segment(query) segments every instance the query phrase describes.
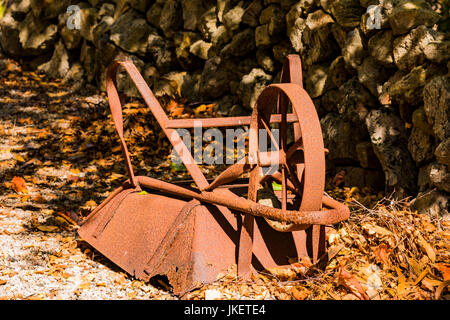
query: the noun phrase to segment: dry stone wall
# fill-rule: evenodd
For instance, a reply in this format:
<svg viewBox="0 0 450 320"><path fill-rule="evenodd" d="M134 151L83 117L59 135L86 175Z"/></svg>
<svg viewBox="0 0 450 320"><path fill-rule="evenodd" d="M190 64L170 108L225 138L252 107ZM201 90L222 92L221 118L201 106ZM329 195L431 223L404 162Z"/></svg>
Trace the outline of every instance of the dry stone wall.
<svg viewBox="0 0 450 320"><path fill-rule="evenodd" d="M287 54L298 53L302 57L305 87L313 99L321 120L326 147L330 150L327 162L330 177L344 170L346 185L369 186L394 193L399 197L420 195L414 205L425 211L445 213L449 210L448 197L450 190L450 125L449 41L448 32L449 1L399 0L257 0L250 1L222 0L121 0L112 1L92 0L82 2L73 0L17 0L11 2L1 22L1 45L4 53L21 60L25 66L78 85L91 82L104 90L105 69L114 58L127 57L133 60L157 96L178 93L192 102L200 101L215 102L218 113L224 115L249 114L257 96L265 86L279 79L282 63ZM120 76L119 87L129 95L138 95L126 76ZM73 12L66 12L70 5L78 5L80 21L73 20ZM78 22L78 28L73 29L73 22Z"/></svg>

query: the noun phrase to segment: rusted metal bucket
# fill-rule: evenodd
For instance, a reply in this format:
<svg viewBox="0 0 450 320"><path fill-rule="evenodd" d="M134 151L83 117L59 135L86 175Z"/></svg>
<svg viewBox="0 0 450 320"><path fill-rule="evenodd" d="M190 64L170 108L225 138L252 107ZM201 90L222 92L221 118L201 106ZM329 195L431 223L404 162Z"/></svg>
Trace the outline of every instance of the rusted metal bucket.
<svg viewBox="0 0 450 320"><path fill-rule="evenodd" d="M283 83L269 86L262 92L251 117L241 117L169 120L164 111L131 61L115 61L107 71L107 90L113 119L119 135L130 179L114 192L84 220L78 231L81 237L114 263L137 278L146 281L155 276L166 276L175 294L181 295L201 285L215 280L217 275L237 263L239 276L247 280L253 271L289 265L289 258L308 256L315 261L325 252L325 226L345 220L349 214L348 208L324 194L325 166L325 151L317 113L311 100L303 88L300 59L295 55L290 55L284 65L281 79ZM176 148L197 187L191 187L192 181L170 183L147 177L134 175L127 147L124 140L120 100L115 85L115 75L119 65L123 66L132 79L171 143ZM281 140L276 149L280 170L267 175L261 176L261 169L267 165L264 159L268 156L256 147L241 161L229 167L212 182L205 178L175 129L192 127L200 121L203 127L220 127L250 125L250 129L259 130L266 129L271 138L270 127L272 123L279 125ZM281 208L271 207L258 203L257 194L260 185L270 181L281 183L281 189L276 196L279 200ZM288 147L287 140L287 124L293 124L294 142ZM249 172L249 180L240 178L245 172Z"/></svg>

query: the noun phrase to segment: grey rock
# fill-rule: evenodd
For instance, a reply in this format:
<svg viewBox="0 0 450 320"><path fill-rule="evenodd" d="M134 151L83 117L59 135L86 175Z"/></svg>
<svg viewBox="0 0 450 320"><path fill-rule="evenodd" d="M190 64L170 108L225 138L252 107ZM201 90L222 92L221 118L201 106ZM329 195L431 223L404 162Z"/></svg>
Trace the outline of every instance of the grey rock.
<svg viewBox="0 0 450 320"><path fill-rule="evenodd" d="M305 30L306 26L306 21L299 17L292 22L288 21L287 32L288 36L291 42L292 47L293 47L296 52L302 52L304 47L302 39L303 31Z"/></svg>
<svg viewBox="0 0 450 320"><path fill-rule="evenodd" d="M211 49L213 45L212 44L212 43L205 42L204 40L199 40L197 41L191 45L189 51L194 55L202 59L206 60L211 57L213 53Z"/></svg>
<svg viewBox="0 0 450 320"><path fill-rule="evenodd" d="M204 39L207 41L211 40L212 35L216 32L218 27L217 24L216 7L214 6L209 9L202 15L198 24L199 31L202 33Z"/></svg>
<svg viewBox="0 0 450 320"><path fill-rule="evenodd" d="M136 11L130 10L118 18L110 28L111 33L110 40L123 50L141 55L146 55L148 43L148 38L151 33L154 33L154 30Z"/></svg>
<svg viewBox="0 0 450 320"><path fill-rule="evenodd" d="M75 85L71 88L80 88L84 86L85 84L84 78L85 74L83 66L78 62L72 64L68 72L64 75L63 82L65 84L75 83L73 84Z"/></svg>
<svg viewBox="0 0 450 320"><path fill-rule="evenodd" d="M182 68L186 70L192 70L198 68L202 64L201 59L190 52L190 48L192 44L201 39L198 34L191 32L181 32L174 38L176 47L175 53L178 61Z"/></svg>
<svg viewBox="0 0 450 320"><path fill-rule="evenodd" d="M316 0L315 2L316 4L321 6L325 12L326 11L328 13L332 13L331 9L332 7L333 0Z"/></svg>
<svg viewBox="0 0 450 320"><path fill-rule="evenodd" d="M231 8L231 1L229 0L216 0L218 1L214 1L209 2L213 5L214 2L215 2L216 8L216 14L217 18L220 23L223 23L223 18L225 13L226 14ZM233 3L234 5L236 1L233 1Z"/></svg>
<svg viewBox="0 0 450 320"><path fill-rule="evenodd" d="M344 46L342 50L342 55L346 63L350 66L356 69L362 62L364 58L368 53L364 47L363 42L362 35L359 29L357 28L348 33L347 39Z"/></svg>
<svg viewBox="0 0 450 320"><path fill-rule="evenodd" d="M390 24L394 34L395 35L403 34L416 27L420 25L431 26L435 24L439 19L439 14L431 9L430 5L427 1L423 0L401 0L393 9L389 17Z"/></svg>
<svg viewBox="0 0 450 320"><path fill-rule="evenodd" d="M311 98L315 98L320 96L324 94L325 92L328 76L328 67L325 65L313 65L308 71L305 78L305 88Z"/></svg>
<svg viewBox="0 0 450 320"><path fill-rule="evenodd" d="M214 101L215 105L214 111L220 116L232 116L233 113L236 112L236 107L234 111L232 107L236 106L237 100L235 96L231 95L226 95L218 100Z"/></svg>
<svg viewBox="0 0 450 320"><path fill-rule="evenodd" d="M230 80L232 77L228 71L223 67L222 62L220 57L216 56L207 60L204 67L203 71L201 75L200 84L200 96L206 99L213 98L217 98L222 96L229 92L230 88Z"/></svg>
<svg viewBox="0 0 450 320"><path fill-rule="evenodd" d="M255 35L253 29L249 28L245 30L236 34L233 38L230 44L230 53L235 56L245 56L251 53L255 50L256 46L255 39Z"/></svg>
<svg viewBox="0 0 450 320"><path fill-rule="evenodd" d="M335 41L331 30L334 23L332 17L321 10L317 10L308 15L305 22L306 23L306 27L302 35L303 44L306 45L306 50L304 50L302 56L305 65L310 65L324 61L333 56L335 49L338 47Z"/></svg>
<svg viewBox="0 0 450 320"><path fill-rule="evenodd" d="M337 104L339 100L340 94L339 90L337 89L331 89L327 91L326 91L322 97L320 99L320 106L327 112L338 112L337 108ZM330 74L329 77L331 77Z"/></svg>
<svg viewBox="0 0 450 320"><path fill-rule="evenodd" d="M15 19L19 21L23 20L24 19L26 14L31 10L31 1L29 0L24 0L20 1L16 1L8 4L8 10L7 14L9 14Z"/></svg>
<svg viewBox="0 0 450 320"><path fill-rule="evenodd" d="M61 13L66 10L69 5L71 4L71 0L53 0L49 1L41 0L31 0L30 2L32 11L34 16L38 18L46 20L50 19L55 18Z"/></svg>
<svg viewBox="0 0 450 320"><path fill-rule="evenodd" d="M183 26L183 22L180 2L176 0L167 0L164 4L161 12L159 24L161 29L163 30L165 36L169 38L173 36L174 32L178 30Z"/></svg>
<svg viewBox="0 0 450 320"><path fill-rule="evenodd" d="M232 37L232 33L223 25L219 25L216 30L216 31L211 34L211 39L210 39L214 46L218 48L221 48L230 41ZM252 39L253 44L254 43L254 39Z"/></svg>
<svg viewBox="0 0 450 320"><path fill-rule="evenodd" d="M144 65L143 72L142 74L146 82L151 88L155 86L155 84L159 81L160 77L160 74L156 67L152 64L154 63L148 63Z"/></svg>
<svg viewBox="0 0 450 320"><path fill-rule="evenodd" d="M342 56L340 56L331 62L328 72L328 84L330 88L340 87L342 85L348 80L349 74L346 68L345 62Z"/></svg>
<svg viewBox="0 0 450 320"><path fill-rule="evenodd" d="M261 48L257 50L256 54L256 58L259 65L260 66L266 71L271 73L275 71L275 62L273 58L272 59L271 51L267 49L261 49Z"/></svg>
<svg viewBox="0 0 450 320"><path fill-rule="evenodd" d="M205 9L201 0L193 0L189 1L181 1L183 19L184 23L183 25L185 30L192 30L192 31L196 30L198 24L202 15L205 11Z"/></svg>
<svg viewBox="0 0 450 320"><path fill-rule="evenodd" d="M49 77L54 78L60 78L58 79L64 78L69 70L70 66L69 65L69 60L68 53L62 41L60 41L55 45L55 49L52 58L46 63L38 67L38 70L46 73Z"/></svg>
<svg viewBox="0 0 450 320"><path fill-rule="evenodd" d="M336 23L332 25L331 29L333 36L337 43L339 47L339 48L343 49L347 40L347 33L344 28L339 25L339 24Z"/></svg>
<svg viewBox="0 0 450 320"><path fill-rule="evenodd" d="M408 148L414 161L419 164L433 159L433 153L436 146L436 142L433 134L433 130L431 126L427 121L425 113L424 108L420 108L415 110L412 117L413 128L409 137L408 144Z"/></svg>
<svg viewBox="0 0 450 320"><path fill-rule="evenodd" d="M114 4L108 3L103 3L99 10L98 14L101 16L108 16L112 17L114 16L115 8Z"/></svg>
<svg viewBox="0 0 450 320"><path fill-rule="evenodd" d="M422 89L426 82L426 71L423 66L419 66L412 69L410 73L400 77L394 75L395 80L389 80L393 84L389 87L388 92L389 96L400 105L400 109L404 107L404 105L411 106L416 106L422 104ZM402 71L396 73L399 73L402 75Z"/></svg>
<svg viewBox="0 0 450 320"><path fill-rule="evenodd" d="M284 40L274 45L272 49L273 55L275 59L276 60L281 63L285 62L287 56L291 53L293 53L293 49L289 41L285 40Z"/></svg>
<svg viewBox="0 0 450 320"><path fill-rule="evenodd" d="M0 24L1 30L2 35L8 34L8 36L1 36L1 46L3 51L13 56L19 57L24 55L24 50L23 52L22 46L19 39L19 22L12 17L11 13L7 12L0 20Z"/></svg>
<svg viewBox="0 0 450 320"><path fill-rule="evenodd" d="M371 110L365 120L374 150L382 166L385 176L385 181L386 191L389 193L393 192L397 198L402 198L415 193L416 177L416 172L415 165L407 149L407 135L403 123L400 118L392 114L387 113L380 110Z"/></svg>
<svg viewBox="0 0 450 320"><path fill-rule="evenodd" d="M425 86L423 90L424 108L429 123L432 125L435 136L441 141L442 141L450 137L450 86L449 75L445 76L441 76L431 79Z"/></svg>
<svg viewBox="0 0 450 320"><path fill-rule="evenodd" d="M169 39L161 37L155 33L151 33L148 37L147 46L147 54L151 56L155 63L158 70L162 73L167 73L173 68L177 67L177 59L175 51L175 46L173 42Z"/></svg>
<svg viewBox="0 0 450 320"><path fill-rule="evenodd" d="M444 164L448 166L450 166L450 138L447 138L447 139L441 142L437 147L434 153L438 162L439 163Z"/></svg>
<svg viewBox="0 0 450 320"><path fill-rule="evenodd" d="M275 42L273 38L272 39L269 33L269 26L268 24L264 24L257 27L256 26L255 33L255 43L257 47L261 47L264 48L268 47L274 43Z"/></svg>
<svg viewBox="0 0 450 320"><path fill-rule="evenodd" d="M81 8L80 13L80 33L83 38L92 42L93 40L93 29L97 22L98 16L98 11L94 8Z"/></svg>
<svg viewBox="0 0 450 320"><path fill-rule="evenodd" d="M364 124L367 115L369 110L377 105L377 101L363 85L359 83L358 78L354 77L343 84L339 89L339 94L336 99L335 105L339 113L344 120L351 122L355 126L359 127Z"/></svg>
<svg viewBox="0 0 450 320"><path fill-rule="evenodd" d="M95 63L101 67L105 67L106 68L122 50L109 41L109 37L99 37L95 44ZM96 76L100 84L103 85L101 81L101 77L105 75L100 74ZM87 74L91 71L86 70Z"/></svg>
<svg viewBox="0 0 450 320"><path fill-rule="evenodd" d="M234 31L234 30L238 29L240 24L242 20L242 16L243 16L245 10L240 6L236 6L225 14L223 16L223 23L227 29Z"/></svg>
<svg viewBox="0 0 450 320"><path fill-rule="evenodd" d="M114 23L114 18L110 16L103 16L99 22L92 28L92 41L97 48L101 46L99 39L100 40L101 39L105 41L109 40L109 36L110 28Z"/></svg>
<svg viewBox="0 0 450 320"><path fill-rule="evenodd" d="M37 19L36 20L30 11L22 22L18 25L19 33L19 40L23 49L24 49L23 55L38 55L52 50L58 36L57 30L57 26L53 24L45 24Z"/></svg>
<svg viewBox="0 0 450 320"><path fill-rule="evenodd" d="M440 190L443 190L447 192L450 192L450 171L447 165L443 164L435 163L430 164L429 173L431 183L435 186Z"/></svg>
<svg viewBox="0 0 450 320"><path fill-rule="evenodd" d="M160 79L167 80L172 83L175 83L180 92L182 97L188 99L188 101L198 101L199 97L199 87L200 73L190 73L183 71L174 71L164 75Z"/></svg>
<svg viewBox="0 0 450 320"><path fill-rule="evenodd" d="M428 121L427 116L423 107L420 107L413 112L412 116L412 120L413 126L418 128L429 135L433 135L433 128L429 122L428 124Z"/></svg>
<svg viewBox="0 0 450 320"><path fill-rule="evenodd" d="M315 9L317 8L317 7L314 0L301 0L297 2L298 5L302 7L304 13L307 14L311 12ZM326 10L325 7L324 10Z"/></svg>
<svg viewBox="0 0 450 320"><path fill-rule="evenodd" d="M389 74L373 57L369 56L364 59L363 63L359 66L357 66L358 78L361 83L375 96L379 96L382 92L382 86L385 81L389 78Z"/></svg>
<svg viewBox="0 0 450 320"><path fill-rule="evenodd" d="M430 190L419 193L413 201L411 201L411 206L413 210L416 210L420 213L427 214L432 217L436 217L448 215L450 210L450 205L449 196L447 193L436 190Z"/></svg>
<svg viewBox="0 0 450 320"><path fill-rule="evenodd" d="M417 183L419 194L434 187L433 186L430 179L430 172L431 164L427 164L420 167L418 171L418 179Z"/></svg>
<svg viewBox="0 0 450 320"><path fill-rule="evenodd" d="M263 0L255 0L251 2L251 3L245 10L242 16L242 23L248 25L252 27L256 27L258 25L259 21L259 17L261 12L264 8L263 4Z"/></svg>
<svg viewBox="0 0 450 320"><path fill-rule="evenodd" d="M375 33L381 29L390 29L389 18L385 8L380 4L376 10L376 17L373 12L374 11L370 11L363 14L361 18L360 28L365 35L369 36Z"/></svg>
<svg viewBox="0 0 450 320"><path fill-rule="evenodd" d="M251 72L243 77L239 85L238 92L241 98L244 107L253 108L259 95L263 90L272 80L272 76L264 72L264 70L257 68L253 68Z"/></svg>
<svg viewBox="0 0 450 320"><path fill-rule="evenodd" d="M302 5L301 7L301 2L296 2L298 3L291 7L289 11L286 15L286 26L287 34L296 52L300 52L303 45L301 37L302 36L302 32L306 26L305 22L301 17L303 10ZM297 24L295 22L300 19Z"/></svg>
<svg viewBox="0 0 450 320"><path fill-rule="evenodd" d="M153 26L157 28L161 27L160 26L160 19L163 8L163 3L156 2L150 7L146 14L146 18L149 23Z"/></svg>
<svg viewBox="0 0 450 320"><path fill-rule="evenodd" d="M360 0L360 6L364 7L365 8L369 7L371 5L378 5L380 1L378 0Z"/></svg>
<svg viewBox="0 0 450 320"><path fill-rule="evenodd" d="M386 31L378 32L368 40L368 48L370 55L380 63L386 66L391 66L394 64L393 51L393 42L394 38L391 30Z"/></svg>
<svg viewBox="0 0 450 320"><path fill-rule="evenodd" d="M146 12L146 11L149 7L152 1L153 0L128 0L128 4L133 8L141 12Z"/></svg>
<svg viewBox="0 0 450 320"><path fill-rule="evenodd" d="M355 164L359 162L356 147L357 144L366 140L367 138L367 133L365 128L354 126L351 122L343 120L337 113L327 113L320 121L322 129L325 147L329 150L329 154L327 156L327 161L340 164Z"/></svg>
<svg viewBox="0 0 450 320"><path fill-rule="evenodd" d="M271 5L264 9L261 13L259 20L260 24L268 24L268 29L269 35L274 37L279 35L285 32L286 25L286 21L284 13L279 5Z"/></svg>
<svg viewBox="0 0 450 320"><path fill-rule="evenodd" d="M80 31L75 29L71 30L66 26L64 26L60 31L61 38L62 38L67 49L70 50L77 48L80 44L82 39Z"/></svg>
<svg viewBox="0 0 450 320"><path fill-rule="evenodd" d="M420 127L413 127L411 134L408 141L408 149L414 161L418 164L420 164L433 159L433 153L435 146L435 142L433 137L425 131L421 130Z"/></svg>
<svg viewBox="0 0 450 320"><path fill-rule="evenodd" d="M354 27L359 26L361 17L365 10L360 5L358 0L333 0L331 7L331 12L336 19L337 23L344 27Z"/></svg>
<svg viewBox="0 0 450 320"><path fill-rule="evenodd" d="M415 29L411 30L411 32L403 36L396 38L393 43L393 55L396 66L401 70L409 70L413 67L422 64L425 60L425 48L430 44L442 38L438 33L431 29L429 29L424 26L420 26Z"/></svg>
<svg viewBox="0 0 450 320"><path fill-rule="evenodd" d="M423 49L424 54L427 59L434 62L439 63L445 62L450 60L450 41L443 41L440 39L436 40L438 41L428 43Z"/></svg>

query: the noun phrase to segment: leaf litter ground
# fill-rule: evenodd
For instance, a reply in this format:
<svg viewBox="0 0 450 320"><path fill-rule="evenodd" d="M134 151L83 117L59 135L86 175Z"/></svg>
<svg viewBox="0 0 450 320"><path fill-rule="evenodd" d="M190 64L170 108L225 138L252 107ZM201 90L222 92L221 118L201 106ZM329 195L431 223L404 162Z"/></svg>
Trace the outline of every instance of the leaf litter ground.
<svg viewBox="0 0 450 320"><path fill-rule="evenodd" d="M2 58L0 62L0 266L0 299L178 299L164 282L146 283L134 280L107 260L77 236L75 223L78 217L84 217L126 179L121 152L104 95L89 87L78 89L61 81L52 81L41 75L22 70L16 62ZM187 294L184 299L298 299L449 299L450 270L449 247L449 221L439 217L429 217L410 210L408 200L396 201L367 189L329 187L328 192L334 197L346 202L352 209L350 220L326 230L328 253L314 266L307 257L293 262L290 268L267 270L256 275L247 283L236 278L236 265L218 277L217 281ZM189 178L185 171L171 165L169 143L141 100L124 96L125 135L138 174L147 175L168 181L178 179ZM213 105L187 106L181 98L160 101L172 117L213 116ZM223 168L203 166L203 170L208 177L213 177Z"/></svg>

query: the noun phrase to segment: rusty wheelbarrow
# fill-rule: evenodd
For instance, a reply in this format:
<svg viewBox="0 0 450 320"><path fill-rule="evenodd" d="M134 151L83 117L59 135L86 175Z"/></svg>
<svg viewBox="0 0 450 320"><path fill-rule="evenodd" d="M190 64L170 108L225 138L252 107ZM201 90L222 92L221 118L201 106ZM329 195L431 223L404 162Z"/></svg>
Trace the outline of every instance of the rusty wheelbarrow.
<svg viewBox="0 0 450 320"><path fill-rule="evenodd" d="M315 262L325 251L325 226L341 222L349 217L349 208L324 194L325 176L325 151L319 120L314 105L302 85L301 61L297 55L289 55L283 67L281 83L269 85L261 93L251 116L237 117L186 119L169 119L141 75L131 61L114 61L107 71L107 92L112 115L121 143L129 178L121 187L116 190L85 219L78 231L81 237L111 261L136 278L147 281L156 276L166 276L175 294L181 295L203 284L214 281L219 274L237 263L238 275L247 280L254 271L289 265L289 258L308 256ZM123 67L132 79L166 135L180 156L196 187L192 187L192 181L170 183L147 177L134 175L128 150L124 140L121 104L115 84L115 76L119 66ZM242 160L230 166L211 182L207 180L178 133L178 128L193 128L195 123L207 127L250 126L250 150ZM258 189L271 181L279 183L282 188L274 193L279 202L277 207L258 203ZM277 148L267 152L260 151L257 133L265 129ZM274 163L266 160L275 155L279 169L262 176L262 169ZM287 144L288 125L293 127L293 143ZM279 128L280 142L270 133L273 125ZM241 178L244 173L248 173L248 178Z"/></svg>

